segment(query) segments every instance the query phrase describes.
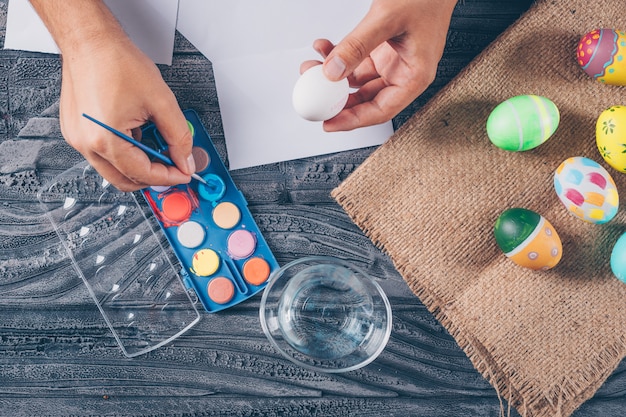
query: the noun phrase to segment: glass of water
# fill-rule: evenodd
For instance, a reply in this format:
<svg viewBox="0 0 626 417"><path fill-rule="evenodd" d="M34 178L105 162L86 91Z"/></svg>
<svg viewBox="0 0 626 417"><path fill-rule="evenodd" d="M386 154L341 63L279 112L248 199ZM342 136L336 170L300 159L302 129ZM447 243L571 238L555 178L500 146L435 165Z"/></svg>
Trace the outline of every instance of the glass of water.
<svg viewBox="0 0 626 417"><path fill-rule="evenodd" d="M282 267L273 274L262 296L260 314L262 328L272 345L291 361L307 368L325 372L343 372L360 368L374 360L383 350L390 336L392 317L390 304L381 287L371 277L355 266L339 258L315 256L299 259Z"/></svg>

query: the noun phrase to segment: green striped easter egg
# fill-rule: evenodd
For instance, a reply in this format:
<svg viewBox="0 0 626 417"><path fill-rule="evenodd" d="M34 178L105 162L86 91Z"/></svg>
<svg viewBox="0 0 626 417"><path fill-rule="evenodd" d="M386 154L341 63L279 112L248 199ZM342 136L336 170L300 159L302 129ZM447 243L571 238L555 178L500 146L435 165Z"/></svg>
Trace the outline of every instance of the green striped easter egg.
<svg viewBox="0 0 626 417"><path fill-rule="evenodd" d="M489 115L486 126L489 139L495 146L508 151L524 151L532 149L542 144L552 136L558 127L560 117L558 109L552 101L544 97L535 95L521 95L510 98L499 104Z"/></svg>

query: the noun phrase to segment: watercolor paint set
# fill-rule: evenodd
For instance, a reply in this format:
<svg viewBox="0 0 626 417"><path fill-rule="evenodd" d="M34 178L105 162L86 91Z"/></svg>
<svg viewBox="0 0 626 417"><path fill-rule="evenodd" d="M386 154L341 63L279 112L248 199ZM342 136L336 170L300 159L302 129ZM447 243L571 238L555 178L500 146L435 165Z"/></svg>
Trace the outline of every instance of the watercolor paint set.
<svg viewBox="0 0 626 417"><path fill-rule="evenodd" d="M279 266L250 212L245 198L236 186L196 113L188 109L184 113L193 137L192 153L196 164L196 172L206 183L193 180L189 183L171 187L146 187L142 192L183 267L182 273L185 284L194 290L207 312L216 312L237 304L261 291L266 285L270 276ZM166 152L167 145L154 125L148 125L142 129L142 143L148 143L159 152Z"/></svg>
<svg viewBox="0 0 626 417"><path fill-rule="evenodd" d="M250 212L245 198L236 186L196 113L192 109L184 112L193 136L193 153L197 173L204 181L193 180L188 184L166 187L150 187L135 193L122 193L106 181L85 161L45 182L38 194L39 201L61 241L60 255L65 251L126 356L133 357L168 343L189 329L199 321L198 300L207 312L214 313L244 301L264 289L271 275L279 266ZM166 144L154 124L142 128L142 143L159 152L168 153Z"/></svg>

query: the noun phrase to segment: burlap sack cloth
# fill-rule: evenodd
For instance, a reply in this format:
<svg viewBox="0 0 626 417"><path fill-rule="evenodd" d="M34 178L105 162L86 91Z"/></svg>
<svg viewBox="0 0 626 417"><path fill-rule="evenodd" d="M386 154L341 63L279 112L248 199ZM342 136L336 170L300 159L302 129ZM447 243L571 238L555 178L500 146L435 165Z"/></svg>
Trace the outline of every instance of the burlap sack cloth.
<svg viewBox="0 0 626 417"><path fill-rule="evenodd" d="M525 416L567 416L592 395L626 355L626 286L612 275L609 260L613 245L626 228L626 175L607 166L595 145L595 123L600 113L611 105L626 104L626 87L605 86L589 78L576 64L575 50L581 35L597 27L626 29L625 1L546 0L538 2L371 156L332 193L335 198L378 247L387 253L414 293L447 328L477 368L512 406ZM553 173L560 163L570 156L585 156L600 162L615 179L623 201L617 216L604 226L585 223L568 213L553 190ZM540 94L553 100L561 112L561 122L554 136L535 150L519 153L506 152L493 146L486 135L485 122L492 109L501 101L519 94ZM552 223L562 239L564 255L559 265L549 272L535 272L517 266L500 252L493 236L494 222L502 211L515 205L537 211Z"/></svg>

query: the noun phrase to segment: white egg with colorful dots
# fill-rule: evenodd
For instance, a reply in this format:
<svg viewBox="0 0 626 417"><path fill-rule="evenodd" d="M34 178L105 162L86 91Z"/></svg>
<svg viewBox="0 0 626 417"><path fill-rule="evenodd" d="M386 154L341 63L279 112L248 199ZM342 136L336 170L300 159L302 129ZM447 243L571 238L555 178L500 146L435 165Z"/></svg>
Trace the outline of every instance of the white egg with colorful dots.
<svg viewBox="0 0 626 417"><path fill-rule="evenodd" d="M580 219L591 223L602 224L611 220L617 213L619 205L619 198L617 188L613 179L607 171L595 161L585 157L573 157L564 161L557 169L554 176L554 188L560 200L568 211Z"/></svg>

